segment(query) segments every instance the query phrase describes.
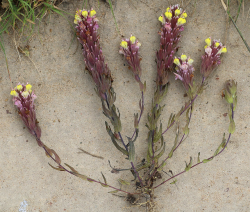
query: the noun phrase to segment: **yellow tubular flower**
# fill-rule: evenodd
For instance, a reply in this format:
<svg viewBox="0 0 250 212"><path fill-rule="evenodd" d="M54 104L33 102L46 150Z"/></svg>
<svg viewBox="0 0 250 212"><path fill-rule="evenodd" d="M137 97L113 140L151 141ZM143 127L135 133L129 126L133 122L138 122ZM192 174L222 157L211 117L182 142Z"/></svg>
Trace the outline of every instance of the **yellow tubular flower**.
<svg viewBox="0 0 250 212"><path fill-rule="evenodd" d="M204 48L205 49L209 46L207 45L205 45Z"/></svg>
<svg viewBox="0 0 250 212"><path fill-rule="evenodd" d="M16 86L17 90L20 90L18 91L22 90L23 86L22 85L18 85Z"/></svg>
<svg viewBox="0 0 250 212"><path fill-rule="evenodd" d="M177 16L182 12L178 9L176 9L175 12L175 16Z"/></svg>
<svg viewBox="0 0 250 212"><path fill-rule="evenodd" d="M182 18L179 18L177 22L178 27L179 26L182 25L186 23L186 20Z"/></svg>
<svg viewBox="0 0 250 212"><path fill-rule="evenodd" d="M186 61L187 60L187 56L185 55L181 55L181 59L182 61Z"/></svg>
<svg viewBox="0 0 250 212"><path fill-rule="evenodd" d="M211 46L211 38L207 38L205 41L208 46Z"/></svg>
<svg viewBox="0 0 250 212"><path fill-rule="evenodd" d="M165 12L166 19L167 17L170 21L172 17L172 13L170 12Z"/></svg>
<svg viewBox="0 0 250 212"><path fill-rule="evenodd" d="M22 91L22 96L25 98L27 98L29 94L29 92L28 91L24 91L23 93Z"/></svg>
<svg viewBox="0 0 250 212"><path fill-rule="evenodd" d="M12 90L10 94L11 95L17 97L18 95L18 93L14 90Z"/></svg>
<svg viewBox="0 0 250 212"><path fill-rule="evenodd" d="M128 48L128 45L126 41L122 41L120 44L120 46L126 49Z"/></svg>
<svg viewBox="0 0 250 212"><path fill-rule="evenodd" d="M78 24L78 21L81 21L81 17L77 14L79 13L76 13L74 21L74 24Z"/></svg>
<svg viewBox="0 0 250 212"><path fill-rule="evenodd" d="M164 20L162 16L161 16L158 18L158 19L162 24Z"/></svg>
<svg viewBox="0 0 250 212"><path fill-rule="evenodd" d="M88 11L82 11L82 16L86 18L88 15Z"/></svg>
<svg viewBox="0 0 250 212"><path fill-rule="evenodd" d="M192 65L193 61L193 59L188 59L188 64L191 65Z"/></svg>
<svg viewBox="0 0 250 212"><path fill-rule="evenodd" d="M224 47L221 49L221 53L226 53L227 51L226 47Z"/></svg>
<svg viewBox="0 0 250 212"><path fill-rule="evenodd" d="M31 87L32 89L32 85L28 84L26 86L26 91L30 92L31 93L32 92Z"/></svg>
<svg viewBox="0 0 250 212"><path fill-rule="evenodd" d="M171 12L170 8L169 6L166 10L166 12Z"/></svg>
<svg viewBox="0 0 250 212"><path fill-rule="evenodd" d="M91 10L90 13L90 17L93 17L96 13L96 11L95 10Z"/></svg>
<svg viewBox="0 0 250 212"><path fill-rule="evenodd" d="M217 42L215 43L215 47L217 47L221 44L218 42Z"/></svg>
<svg viewBox="0 0 250 212"><path fill-rule="evenodd" d="M130 39L131 43L134 44L136 40L136 37L135 36L131 36Z"/></svg>
<svg viewBox="0 0 250 212"><path fill-rule="evenodd" d="M183 14L182 12L181 18L187 18L187 13L185 11Z"/></svg>
<svg viewBox="0 0 250 212"><path fill-rule="evenodd" d="M180 64L180 62L178 58L175 58L174 61L174 65L175 63L178 67Z"/></svg>

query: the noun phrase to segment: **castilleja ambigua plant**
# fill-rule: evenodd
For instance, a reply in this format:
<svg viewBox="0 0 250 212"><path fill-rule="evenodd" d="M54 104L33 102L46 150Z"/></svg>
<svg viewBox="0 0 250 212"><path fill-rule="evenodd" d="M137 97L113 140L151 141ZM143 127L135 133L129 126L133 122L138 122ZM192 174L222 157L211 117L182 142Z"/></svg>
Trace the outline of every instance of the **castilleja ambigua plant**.
<svg viewBox="0 0 250 212"><path fill-rule="evenodd" d="M79 173L72 166L65 164L67 168L61 164L61 160L54 150L50 149L40 141L41 131L36 120L34 101L36 97L31 90L31 85L18 84L11 92L13 100L24 123L27 127L31 134L35 136L39 146L44 148L46 155L50 157L57 163L58 167L51 166L57 170L64 171L88 181L98 183L105 187L113 188L113 193L119 191L127 194L127 200L136 205L140 196L148 198L146 204L149 209L154 208L153 195L156 188L171 180L175 183L176 177L203 163L210 161L224 151L230 139L231 135L235 130L234 116L237 100L237 84L232 80L227 81L224 96L229 105L229 117L230 121L228 138L226 139L224 134L222 142L211 157L201 160L199 153L197 163L193 163L192 157L182 172L175 175L166 180L162 180L162 174L164 167L189 134L189 124L191 120L195 100L202 92L204 88L205 82L209 76L221 63L221 54L227 52L226 47L218 40L212 41L210 37L206 39L205 53L202 57L200 72L202 76L202 80L200 84L196 84L194 80L195 72L193 65L194 61L183 53L179 58L175 55L179 47L179 42L186 22L187 14L178 4L167 8L165 12L158 19L161 24L161 28L159 32L160 38L160 48L156 53L157 68L156 73L156 83L152 106L146 126L148 128L147 141L148 150L144 160L140 162L136 160L136 152L134 143L138 142L143 145L140 141L137 141L139 130L139 125L144 109L144 96L146 89L146 83L142 83L141 78L143 72L140 65L142 58L139 52L141 44L134 35L127 39L121 40L119 53L122 54L139 87L141 94L141 98L139 102L140 114L135 114L134 119L134 133L129 137L123 135L119 110L115 105L116 97L112 82L111 72L104 60L103 53L100 44L98 32L98 23L95 10L77 10L75 16L76 34L81 45L86 69L92 77L96 85L96 91L101 101L104 115L109 118L110 124L105 121L106 129L114 145L128 160L128 164L129 168L124 168L118 169L112 168L112 172L118 172L127 170L131 172L135 180L130 182L120 179L118 183L126 185L131 184L135 187L135 192L131 192L109 185L103 174L102 175L104 181L95 180ZM180 80L189 99L176 115L171 114L165 130L159 121L164 106L161 106L161 102L166 95L168 90L170 73L174 75L176 80ZM165 148L166 145L163 136L176 123L177 128L174 143L170 151L166 153ZM179 128L179 117L186 112L186 124L182 131Z"/></svg>

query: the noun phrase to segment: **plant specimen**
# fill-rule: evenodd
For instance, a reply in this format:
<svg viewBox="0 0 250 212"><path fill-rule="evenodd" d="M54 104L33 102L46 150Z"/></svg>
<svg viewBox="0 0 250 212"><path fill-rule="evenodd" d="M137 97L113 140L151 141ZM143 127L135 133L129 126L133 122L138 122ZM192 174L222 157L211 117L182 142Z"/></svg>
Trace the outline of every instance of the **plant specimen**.
<svg viewBox="0 0 250 212"><path fill-rule="evenodd" d="M147 198L146 205L150 210L154 208L154 190L158 187L173 179L172 183L176 183L176 177L203 163L207 163L224 151L235 129L234 117L237 101L237 83L232 80L228 80L225 84L224 96L229 105L229 117L230 121L227 140L224 133L222 141L212 156L201 161L199 152L197 162L193 162L193 158L190 156L190 161L186 166L183 171L173 176L166 180L163 180L161 175L167 162L188 136L189 132L189 125L192 118L195 100L201 94L205 87L205 84L210 75L221 63L221 54L227 52L226 47L218 40L206 39L205 53L202 57L200 69L202 76L202 80L200 84L196 83L194 80L195 71L193 66L194 60L183 54L179 57L174 56L178 50L182 32L188 15L177 4L167 8L165 13L160 16L158 20L161 22L160 39L160 48L156 54L157 68L155 92L153 97L151 110L149 114L146 126L148 130L147 139L147 154L144 161L136 161L136 151L134 143L137 142L140 122L144 111L144 97L146 90L146 82L141 82L141 76L143 72L140 65L142 60L139 51L141 44L134 35L127 39L121 40L119 53L122 54L137 83L141 93L141 98L139 102L140 113L134 115L134 133L130 136L124 136L119 110L115 105L116 95L112 83L111 71L105 62L102 50L100 46L98 31L99 26L95 10L77 10L75 16L76 32L78 39L82 46L83 55L86 69L92 77L96 87L96 93L100 98L104 115L109 119L109 123L105 122L107 132L116 149L121 152L128 161L129 168L117 169L113 168L114 173L126 170L131 172L135 180L131 182L119 179L120 184L126 185L132 183L136 191L130 192L125 189L116 187L108 184L104 175L102 173L103 182L90 178L85 175L81 174L71 166L67 164L63 165L60 158L54 150L47 147L41 140L41 131L36 120L34 101L36 97L31 89L31 85L18 84L11 92L14 103L18 107L18 112L31 134L35 136L39 146L45 150L47 156L51 158L57 163L58 167L50 166L58 171L65 171L82 179L92 182L98 183L105 187L115 189L111 192L122 192L127 194L127 200L133 204L137 204L138 197L143 196ZM160 122L160 118L164 107L161 102L168 92L170 74L175 74L175 79L181 81L189 99L185 106L181 108L177 114L171 114L169 118L168 125L164 127ZM174 143L171 150L167 153L165 149L166 144L163 135L176 124L177 129ZM179 118L185 113L186 115L186 121L183 129L179 129Z"/></svg>

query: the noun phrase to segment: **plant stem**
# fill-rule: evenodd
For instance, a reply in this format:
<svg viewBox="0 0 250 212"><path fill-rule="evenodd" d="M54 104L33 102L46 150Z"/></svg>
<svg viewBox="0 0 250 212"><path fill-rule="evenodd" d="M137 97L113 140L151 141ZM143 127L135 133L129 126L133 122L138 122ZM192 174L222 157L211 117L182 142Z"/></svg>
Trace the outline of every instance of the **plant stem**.
<svg viewBox="0 0 250 212"><path fill-rule="evenodd" d="M139 180L142 187L143 187L143 183L139 175L139 174L136 169L133 163L134 162L130 162L134 172L137 176ZM118 132L119 138L120 136L121 141L127 152L129 152L128 149L127 144L126 146L123 140L122 136L120 132Z"/></svg>
<svg viewBox="0 0 250 212"><path fill-rule="evenodd" d="M138 123L139 125L142 115L142 114L144 110L144 93L142 90L141 94L142 96L141 97L142 103L142 107L140 113L139 120L138 118ZM132 140L135 135L136 131L136 130L137 129L135 129L133 134L131 138Z"/></svg>
<svg viewBox="0 0 250 212"><path fill-rule="evenodd" d="M36 136L36 140L41 144L43 145L41 146L49 157L56 163L58 164L59 168L60 168L69 173L70 174L75 175L73 176L79 177L76 175L77 174L69 170L56 161L53 157L47 150L45 147L45 146L41 140L35 135ZM118 191L119 191L129 194L140 194L138 193L132 193L116 188L105 183L100 182L95 180L91 178L87 178L87 181L91 181L102 185L107 186Z"/></svg>
<svg viewBox="0 0 250 212"><path fill-rule="evenodd" d="M180 116L190 107L198 96L198 94L196 94L194 98L190 101L190 103L186 106L185 107L181 113L180 112ZM176 121L175 119L170 125L162 134L162 135L166 133L174 124ZM203 77L201 85L202 87L204 83L206 78Z"/></svg>
<svg viewBox="0 0 250 212"><path fill-rule="evenodd" d="M230 132L226 143L222 149L217 155L209 157L207 160L209 160L219 155L224 151L228 144L231 137L231 133ZM158 185L152 188L154 189L164 184L170 180L186 172L185 170L179 173L164 181ZM231 104L232 114L232 119L234 119L234 113L233 108L234 108L233 104ZM194 167L198 166L198 165L203 163L203 161L200 162L190 167L190 169L194 168Z"/></svg>

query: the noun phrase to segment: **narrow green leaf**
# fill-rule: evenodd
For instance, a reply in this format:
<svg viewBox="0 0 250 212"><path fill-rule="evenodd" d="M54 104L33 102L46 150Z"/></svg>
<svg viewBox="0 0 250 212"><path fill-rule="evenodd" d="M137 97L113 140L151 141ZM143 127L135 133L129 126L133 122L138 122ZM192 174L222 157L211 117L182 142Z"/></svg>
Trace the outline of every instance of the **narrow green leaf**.
<svg viewBox="0 0 250 212"><path fill-rule="evenodd" d="M199 151L198 156L197 163L200 163L200 153Z"/></svg>
<svg viewBox="0 0 250 212"><path fill-rule="evenodd" d="M235 131L235 123L233 119L231 117L230 119L229 132L229 133L233 134Z"/></svg>
<svg viewBox="0 0 250 212"><path fill-rule="evenodd" d="M158 173L160 171L162 171L162 170L166 164L166 162L162 163L161 166L157 169Z"/></svg>
<svg viewBox="0 0 250 212"><path fill-rule="evenodd" d="M209 159L205 159L201 162L206 163L210 161L213 160L213 157Z"/></svg>
<svg viewBox="0 0 250 212"><path fill-rule="evenodd" d="M48 164L54 169L60 171L65 171L63 168L57 167L52 166L49 162Z"/></svg>
<svg viewBox="0 0 250 212"><path fill-rule="evenodd" d="M118 181L120 183L123 185L130 185L130 183L126 181L119 178Z"/></svg>
<svg viewBox="0 0 250 212"><path fill-rule="evenodd" d="M115 190L113 191L107 192L112 194L114 193L117 193L118 191L119 190Z"/></svg>
<svg viewBox="0 0 250 212"><path fill-rule="evenodd" d="M153 158L157 160L164 154L165 150L165 143L164 141L163 147L160 153Z"/></svg>
<svg viewBox="0 0 250 212"><path fill-rule="evenodd" d="M192 165L192 157L190 157L190 162L187 166L187 163L186 166L185 171L189 171Z"/></svg>
<svg viewBox="0 0 250 212"><path fill-rule="evenodd" d="M113 133L112 132L112 131L108 125L107 121L106 123L105 121L106 127L106 129L111 138L111 140L116 148L124 154L128 156L128 152L123 148L118 145L120 144L117 143Z"/></svg>
<svg viewBox="0 0 250 212"><path fill-rule="evenodd" d="M176 179L171 183L169 184L175 184L177 181L177 179Z"/></svg>
<svg viewBox="0 0 250 212"><path fill-rule="evenodd" d="M135 158L135 148L134 143L130 138L129 140L129 160L130 162L134 162Z"/></svg>

